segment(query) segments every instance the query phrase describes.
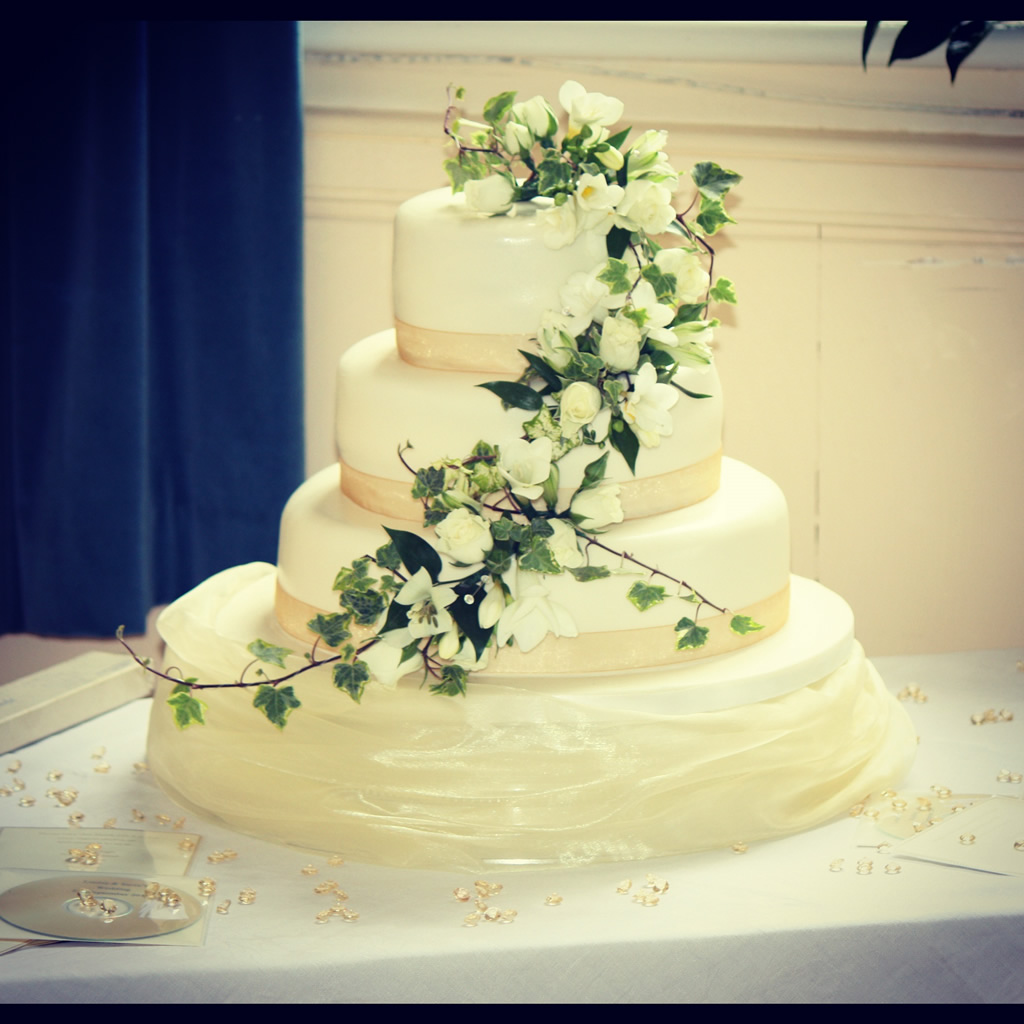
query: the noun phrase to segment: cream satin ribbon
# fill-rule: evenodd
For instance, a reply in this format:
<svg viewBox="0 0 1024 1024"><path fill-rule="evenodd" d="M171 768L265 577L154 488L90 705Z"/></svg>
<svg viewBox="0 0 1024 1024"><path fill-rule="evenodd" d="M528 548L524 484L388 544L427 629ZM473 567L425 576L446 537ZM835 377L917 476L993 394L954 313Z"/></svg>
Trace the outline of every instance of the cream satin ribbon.
<svg viewBox="0 0 1024 1024"><path fill-rule="evenodd" d="M535 346L533 336L525 334L474 334L434 330L411 325L396 319L395 324L397 346L403 362L430 369L476 372L482 371L506 374L515 378L521 375L527 365L518 350L532 350Z"/></svg>
<svg viewBox="0 0 1024 1024"><path fill-rule="evenodd" d="M557 638L550 634L534 649L525 653L516 647L506 647L492 657L483 675L556 675L652 668L710 657L747 647L774 633L786 623L789 610L789 584L777 593L743 609L713 616L700 616L699 625L709 627L708 639L703 647L677 651L675 645L678 635L670 625L582 634L575 638ZM289 594L277 582L275 597L275 613L280 624L289 634L309 644L318 638L306 628L306 623L323 611ZM742 635L732 632L727 625L733 614L747 615L763 626L762 630ZM353 630L354 640L359 643L373 635L373 630Z"/></svg>
<svg viewBox="0 0 1024 1024"><path fill-rule="evenodd" d="M678 510L702 501L716 492L719 486L721 467L721 449L701 461L675 471L650 477L620 481L620 500L625 518L632 519ZM423 508L419 501L411 497L411 478L404 482L378 477L355 469L341 461L341 491L357 505L372 512L410 522L422 522ZM566 508L575 490L571 488L561 488L559 494L558 506Z"/></svg>

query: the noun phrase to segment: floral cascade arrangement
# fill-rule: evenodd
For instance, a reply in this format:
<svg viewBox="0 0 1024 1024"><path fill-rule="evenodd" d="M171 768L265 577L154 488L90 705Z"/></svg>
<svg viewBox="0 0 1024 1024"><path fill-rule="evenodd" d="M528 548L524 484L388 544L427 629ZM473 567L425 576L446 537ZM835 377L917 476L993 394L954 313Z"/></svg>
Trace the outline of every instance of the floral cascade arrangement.
<svg viewBox="0 0 1024 1024"><path fill-rule="evenodd" d="M547 196L551 206L542 213L545 244L555 249L571 244L584 230L605 236L608 259L588 272L574 274L560 291L561 308L545 311L537 330L537 350L525 351L521 378L483 384L503 405L524 411L521 436L499 443L480 439L470 452L413 471L400 448L398 456L412 473L411 495L422 503L425 535L384 527L388 541L338 572L334 585L341 611L318 615L306 624L317 640L296 669L294 651L256 639L248 648L254 660L232 684L210 684L140 664L175 684L168 702L180 727L203 722L206 708L197 691L228 686L255 688L253 705L280 729L301 703L290 680L314 668L330 665L333 684L358 702L371 679L388 688L419 666L432 694L464 695L471 672L482 670L505 644L530 652L548 636L575 637L578 632L570 610L551 599L545 578L567 572L582 584L620 574L631 578L623 596L640 611L677 598L685 606L675 627L677 650L701 648L710 630L698 622L702 611L728 613L688 582L606 544L604 530L624 520L618 484L605 478L611 450L619 452L633 473L642 450L657 447L674 431L671 410L678 401L705 398L674 380L678 367L710 367L709 341L718 321L707 316L712 302L736 302L731 281L713 277L714 251L706 239L732 220L722 201L741 176L708 161L692 167L693 198L681 213L674 206L681 178L665 156L666 132L646 131L629 146L630 128L610 133L623 116L622 102L568 81L558 94L568 122L559 140L557 115L543 96L517 102L515 92L504 92L485 103L481 122L458 118L450 96L443 127L457 151L444 165L454 192L464 192L467 207L483 216L514 216L517 203ZM569 500L559 505L559 461L581 445L595 453ZM729 629L740 635L763 628L748 616L731 615ZM618 557L619 567L591 563L594 549ZM260 664L285 670L272 679ZM445 579L444 555L455 572ZM655 239L674 234L671 247Z"/></svg>

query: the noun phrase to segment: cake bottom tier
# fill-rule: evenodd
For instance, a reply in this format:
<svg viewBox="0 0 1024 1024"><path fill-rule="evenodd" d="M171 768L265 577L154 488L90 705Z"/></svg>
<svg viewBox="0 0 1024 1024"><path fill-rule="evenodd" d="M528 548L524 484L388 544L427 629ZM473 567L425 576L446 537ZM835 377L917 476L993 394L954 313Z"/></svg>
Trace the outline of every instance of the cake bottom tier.
<svg viewBox="0 0 1024 1024"><path fill-rule="evenodd" d="M846 630L853 622L844 603L820 585L794 577L792 615L785 628L754 648L708 660L688 689L695 667L626 674L552 679L472 679L467 698L433 697L408 676L390 691L371 683L358 706L332 686L328 668L314 670L293 681L302 704L279 731L236 689L202 691L207 723L178 730L165 704L170 684L158 688L149 735L149 766L164 791L186 808L235 830L308 850L336 852L353 861L449 870L636 860L773 837L807 829L842 814L869 793L898 783L912 761L917 742L909 719ZM205 683L232 682L251 659L244 646L254 638L295 647L273 618L274 567L255 563L218 574L167 608L158 625L168 645L167 663Z"/></svg>

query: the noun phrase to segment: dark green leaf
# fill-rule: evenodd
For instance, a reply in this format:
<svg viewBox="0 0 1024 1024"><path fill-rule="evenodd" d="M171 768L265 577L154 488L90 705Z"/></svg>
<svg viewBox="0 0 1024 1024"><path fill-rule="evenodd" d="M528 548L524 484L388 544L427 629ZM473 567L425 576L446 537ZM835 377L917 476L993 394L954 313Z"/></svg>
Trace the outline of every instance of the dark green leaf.
<svg viewBox="0 0 1024 1024"><path fill-rule="evenodd" d="M528 386L513 382L497 381L476 385L491 391L498 396L505 407L512 407L535 411L539 410L543 404L542 397L539 392Z"/></svg>
<svg viewBox="0 0 1024 1024"><path fill-rule="evenodd" d="M350 638L351 634L345 626L346 617L336 613L323 614L319 613L307 623L307 627L314 633L321 637L327 646L333 648L338 647L341 643Z"/></svg>
<svg viewBox="0 0 1024 1024"><path fill-rule="evenodd" d="M951 76L951 82L955 81L956 74L959 67L967 57L971 54L990 32L997 22L993 21L963 21L954 29L947 47L946 60Z"/></svg>
<svg viewBox="0 0 1024 1024"><path fill-rule="evenodd" d="M283 668L285 667L285 657L293 653L290 649L269 644L258 638L247 645L247 650L260 661Z"/></svg>
<svg viewBox="0 0 1024 1024"><path fill-rule="evenodd" d="M542 359L534 353L523 350L519 350L520 354L524 357L533 370L540 376L549 387L556 391L561 389L562 384L557 372L553 369Z"/></svg>
<svg viewBox="0 0 1024 1024"><path fill-rule="evenodd" d="M448 610L460 630L470 641L473 645L477 658L482 655L493 632L493 628L483 629L479 624L479 603L475 600L471 605L461 598L449 605Z"/></svg>
<svg viewBox="0 0 1024 1024"><path fill-rule="evenodd" d="M363 591L353 590L342 593L340 599L342 606L352 613L355 623L362 625L373 625L384 611L386 602L384 597L376 591L371 590Z"/></svg>
<svg viewBox="0 0 1024 1024"><path fill-rule="evenodd" d="M395 571L401 566L401 561L396 547L392 542L388 543L379 547L375 554L375 559L379 567Z"/></svg>
<svg viewBox="0 0 1024 1024"><path fill-rule="evenodd" d="M934 50L945 42L960 22L952 19L930 19L925 18L906 21L895 40L889 62L890 67L894 61L913 59Z"/></svg>
<svg viewBox="0 0 1024 1024"><path fill-rule="evenodd" d="M270 685L262 685L257 690L253 700L253 706L262 711L269 721L282 730L289 715L296 708L300 707L301 703L295 695L293 687L287 686L278 688Z"/></svg>
<svg viewBox="0 0 1024 1024"><path fill-rule="evenodd" d="M624 458L631 471L635 476L635 466L639 448L639 442L636 436L621 417L612 418L609 439L612 445Z"/></svg>
<svg viewBox="0 0 1024 1024"><path fill-rule="evenodd" d="M622 144L625 142L632 129L630 126L624 129L611 136L606 140L606 144L617 149L621 149Z"/></svg>
<svg viewBox="0 0 1024 1024"><path fill-rule="evenodd" d="M664 586L649 584L638 580L630 587L627 596L631 603L641 612L645 611L663 602L666 594Z"/></svg>
<svg viewBox="0 0 1024 1024"><path fill-rule="evenodd" d="M556 575L561 573L562 569L556 560L547 543L542 538L534 538L533 542L525 550L520 552L519 563L520 569Z"/></svg>
<svg viewBox="0 0 1024 1024"><path fill-rule="evenodd" d="M614 227L610 229L606 238L606 246L609 257L616 258L621 258L628 246L631 233L626 229L619 227Z"/></svg>
<svg viewBox="0 0 1024 1024"><path fill-rule="evenodd" d="M605 476L608 459L611 452L605 451L599 458L591 462L586 466L580 486L579 491L590 489L597 486L601 483Z"/></svg>
<svg viewBox="0 0 1024 1024"><path fill-rule="evenodd" d="M491 550L485 554L484 565L486 570L494 575L500 576L509 571L512 565L512 552L509 544L495 543Z"/></svg>
<svg viewBox="0 0 1024 1024"><path fill-rule="evenodd" d="M348 693L351 698L358 703L370 678L368 666L359 659L350 664L346 663L335 665L333 672L333 682L336 687Z"/></svg>
<svg viewBox="0 0 1024 1024"><path fill-rule="evenodd" d="M454 665L445 665L442 670L440 683L430 685L430 693L449 696L465 696L468 678L468 674L462 667Z"/></svg>
<svg viewBox="0 0 1024 1024"><path fill-rule="evenodd" d="M866 21L865 26L862 43L862 65L866 71L866 58L880 22L881 21Z"/></svg>
<svg viewBox="0 0 1024 1024"><path fill-rule="evenodd" d="M421 568L425 568L432 581L436 582L442 568L441 558L432 546L422 538L407 531L396 530L385 527L386 531L394 544L405 567L413 575Z"/></svg>
<svg viewBox="0 0 1024 1024"><path fill-rule="evenodd" d="M552 536L554 533L554 529L548 519L544 518L535 518L529 525L529 529L531 534L536 537L545 538Z"/></svg>

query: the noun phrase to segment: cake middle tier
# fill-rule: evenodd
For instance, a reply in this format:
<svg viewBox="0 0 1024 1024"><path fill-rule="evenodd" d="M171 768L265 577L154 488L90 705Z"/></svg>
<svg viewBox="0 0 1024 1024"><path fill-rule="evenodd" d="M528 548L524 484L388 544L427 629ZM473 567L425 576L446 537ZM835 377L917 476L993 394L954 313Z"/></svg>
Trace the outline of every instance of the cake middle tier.
<svg viewBox="0 0 1024 1024"><path fill-rule="evenodd" d="M788 510L780 488L766 476L736 460L722 459L722 485L710 498L686 509L623 523L599 539L615 552L593 545L588 550L589 564L609 566L613 575L582 583L567 573L541 576L551 602L568 610L579 633L575 638L550 635L530 652L506 647L491 658L486 673L572 673L649 667L716 655L756 642L781 628L788 614L789 554ZM339 486L338 467L330 466L306 481L289 500L282 517L278 562L277 616L283 627L296 638L312 639L305 624L318 613L338 611L338 598L332 587L338 569L376 551L388 539L382 525L411 530L433 540L433 530L380 517L347 499ZM710 630L706 646L677 651L675 626L682 618L695 618ZM643 612L628 599L627 591L636 580L665 586L666 599ZM676 596L690 592L640 566L655 568L697 590L706 600L729 611L719 614ZM764 628L741 636L728 627L732 614L749 615ZM467 573L445 561L440 580L463 577Z"/></svg>
<svg viewBox="0 0 1024 1024"><path fill-rule="evenodd" d="M498 396L478 385L498 379L513 380L495 373L426 369L406 363L397 352L393 329L362 339L340 358L337 377L336 440L343 470L341 484L347 496L359 505L378 514L413 521L421 519L422 507L409 496L414 479L398 454L399 448L411 444L402 457L412 470L422 469L440 459L465 459L479 440L499 445L523 435L523 424L535 414L521 409L504 409ZM714 493L719 482L723 406L719 378L713 365L704 370L680 367L674 379L686 389L709 397L692 398L682 393L672 410L673 430L657 447L640 449L634 476L619 451L581 444L560 459L560 507L564 506L582 480L585 467L608 449L609 457L606 479L621 484L620 498L626 519L656 514L693 505Z"/></svg>

